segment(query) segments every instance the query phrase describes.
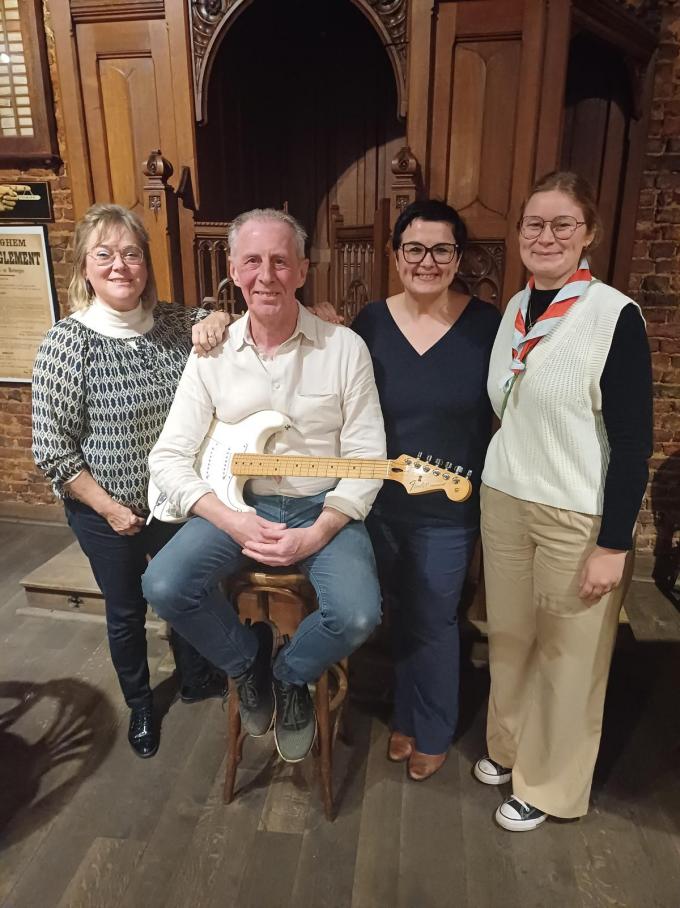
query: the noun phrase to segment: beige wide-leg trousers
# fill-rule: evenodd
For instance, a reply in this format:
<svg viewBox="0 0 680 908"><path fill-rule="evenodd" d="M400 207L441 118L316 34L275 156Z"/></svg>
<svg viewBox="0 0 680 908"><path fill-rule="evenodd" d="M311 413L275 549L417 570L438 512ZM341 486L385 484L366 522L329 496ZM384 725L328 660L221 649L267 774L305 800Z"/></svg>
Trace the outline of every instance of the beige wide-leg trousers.
<svg viewBox="0 0 680 908"><path fill-rule="evenodd" d="M578 597L579 576L585 560L596 544L601 518L516 499L484 485L481 492L483 541L491 681L487 725L488 752L493 760L512 769L513 794L550 815L567 818L587 813L592 778L600 740L606 686L626 582L591 606Z"/></svg>

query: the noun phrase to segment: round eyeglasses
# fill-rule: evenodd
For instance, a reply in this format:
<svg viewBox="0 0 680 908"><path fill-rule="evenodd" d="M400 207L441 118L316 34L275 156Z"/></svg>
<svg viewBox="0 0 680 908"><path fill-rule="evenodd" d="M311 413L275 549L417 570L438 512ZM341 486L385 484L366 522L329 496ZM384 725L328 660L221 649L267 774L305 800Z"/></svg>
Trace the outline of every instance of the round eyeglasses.
<svg viewBox="0 0 680 908"><path fill-rule="evenodd" d="M541 234L546 224L550 225L551 232L556 239L566 240L570 238L579 227L584 225L585 221L579 221L573 216L558 216L550 220L546 220L538 216L526 216L521 219L519 225L520 232L523 237L530 240L538 238Z"/></svg>
<svg viewBox="0 0 680 908"><path fill-rule="evenodd" d="M458 248L457 244L445 243L440 243L430 247L418 242L407 242L400 245L404 260L408 263L415 264L421 263L429 253L436 264L448 264L452 262L456 255Z"/></svg>
<svg viewBox="0 0 680 908"><path fill-rule="evenodd" d="M114 250L105 246L98 246L88 252L89 257L94 261L97 266L105 267L113 264L118 254L125 265L132 266L141 264L144 260L144 253L142 249L136 246L128 246L121 249Z"/></svg>

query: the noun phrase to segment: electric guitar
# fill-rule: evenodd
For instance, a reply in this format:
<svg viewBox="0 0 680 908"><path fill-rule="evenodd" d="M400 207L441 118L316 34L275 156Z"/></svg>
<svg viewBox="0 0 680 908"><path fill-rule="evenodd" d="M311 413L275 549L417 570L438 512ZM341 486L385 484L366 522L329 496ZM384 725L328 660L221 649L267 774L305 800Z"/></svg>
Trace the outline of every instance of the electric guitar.
<svg viewBox="0 0 680 908"><path fill-rule="evenodd" d="M322 477L380 480L393 480L402 484L409 495L443 491L451 501L461 502L469 498L472 490L469 474L462 476L463 467L442 466L440 461L430 462L432 457L402 455L395 459L350 459L287 455L281 456L262 453L268 441L275 432L291 427L288 417L276 411L266 410L257 412L235 424L228 424L214 419L197 455L194 467L197 472L211 487L220 500L231 509L239 512L253 511L243 500L244 485L250 478L263 476ZM150 481L148 497L151 517L176 524L186 519L171 501Z"/></svg>

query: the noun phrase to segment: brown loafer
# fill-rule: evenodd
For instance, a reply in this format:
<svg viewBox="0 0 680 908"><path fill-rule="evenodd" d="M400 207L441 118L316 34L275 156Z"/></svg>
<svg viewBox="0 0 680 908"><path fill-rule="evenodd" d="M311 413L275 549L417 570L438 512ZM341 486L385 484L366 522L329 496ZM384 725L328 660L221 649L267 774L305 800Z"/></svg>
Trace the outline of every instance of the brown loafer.
<svg viewBox="0 0 680 908"><path fill-rule="evenodd" d="M414 781L423 781L431 776L441 768L446 760L448 752L434 755L426 754L414 750L408 760L408 777Z"/></svg>
<svg viewBox="0 0 680 908"><path fill-rule="evenodd" d="M397 731L393 731L390 735L388 747L388 759L393 762L404 762L410 758L414 751L415 739Z"/></svg>

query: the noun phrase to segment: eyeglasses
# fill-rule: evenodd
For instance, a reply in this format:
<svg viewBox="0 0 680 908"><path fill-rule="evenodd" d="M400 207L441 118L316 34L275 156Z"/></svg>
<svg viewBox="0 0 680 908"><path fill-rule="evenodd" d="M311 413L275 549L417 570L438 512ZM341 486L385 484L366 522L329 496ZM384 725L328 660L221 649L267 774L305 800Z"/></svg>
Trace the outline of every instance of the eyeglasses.
<svg viewBox="0 0 680 908"><path fill-rule="evenodd" d="M118 250L114 250L106 246L98 246L88 252L89 257L94 261L97 266L104 267L112 265L118 254L125 265L132 266L141 264L144 260L144 253L142 249L136 246L128 246Z"/></svg>
<svg viewBox="0 0 680 908"><path fill-rule="evenodd" d="M577 228L584 225L585 221L577 221L576 217L568 216L558 216L550 220L546 220L538 216L526 216L521 219L519 225L520 232L523 237L530 240L538 238L541 234L546 224L550 225L554 238L564 240L568 239L573 235Z"/></svg>
<svg viewBox="0 0 680 908"><path fill-rule="evenodd" d="M407 263L416 264L421 263L429 253L436 264L448 264L452 262L456 255L458 248L457 244L445 243L440 243L428 248L423 244L416 242L407 242L400 246L404 259Z"/></svg>

